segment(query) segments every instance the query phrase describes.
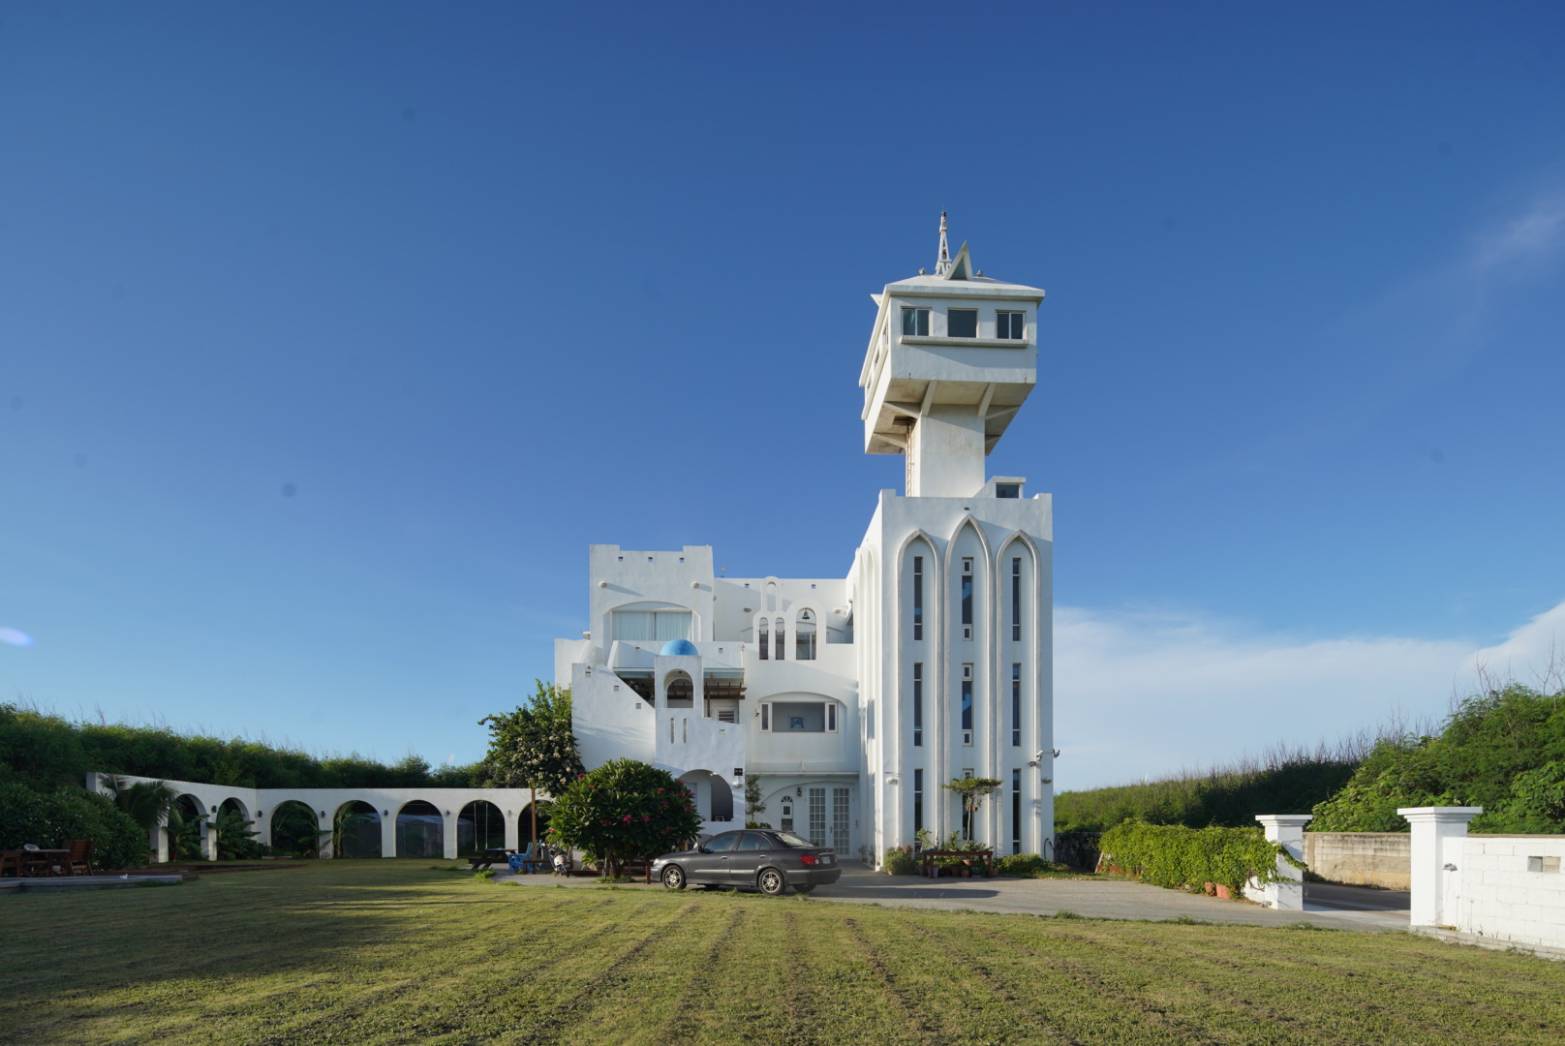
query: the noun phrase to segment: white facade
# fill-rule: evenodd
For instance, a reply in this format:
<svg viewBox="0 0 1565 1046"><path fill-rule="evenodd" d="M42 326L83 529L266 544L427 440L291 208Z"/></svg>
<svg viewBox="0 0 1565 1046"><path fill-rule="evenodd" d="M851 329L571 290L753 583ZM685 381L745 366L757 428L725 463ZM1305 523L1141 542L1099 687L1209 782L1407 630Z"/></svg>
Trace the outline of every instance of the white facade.
<svg viewBox="0 0 1565 1046"><path fill-rule="evenodd" d="M625 756L657 764L691 785L710 832L743 825L745 777L760 777L764 809L756 818L878 863L888 848L911 843L918 827L940 838L962 828L960 800L943 785L968 773L1002 782L981 809L971 833L1001 852L1050 853L1053 833L1052 642L1052 503L1045 493L1026 497L1022 477L986 477L985 459L1036 382L1037 318L1044 291L981 276L964 246L950 259L943 215L937 271L889 284L872 298L877 309L861 374L866 452L904 455L907 492L884 490L844 578L717 577L710 546L646 552L594 544L589 553L590 623L582 638L555 641L556 683L572 688L575 732L587 767Z"/></svg>

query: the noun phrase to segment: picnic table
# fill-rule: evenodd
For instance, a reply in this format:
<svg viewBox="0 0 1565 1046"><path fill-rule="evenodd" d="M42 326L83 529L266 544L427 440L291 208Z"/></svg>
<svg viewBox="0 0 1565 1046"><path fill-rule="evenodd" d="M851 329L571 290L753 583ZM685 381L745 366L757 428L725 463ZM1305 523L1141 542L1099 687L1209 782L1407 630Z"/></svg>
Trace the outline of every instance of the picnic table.
<svg viewBox="0 0 1565 1046"><path fill-rule="evenodd" d="M930 878L938 877L942 861L954 861L960 863L966 876L971 876L975 866L981 865L986 876L994 876L993 850L949 850L927 849L921 852L922 866L922 874Z"/></svg>
<svg viewBox="0 0 1565 1046"><path fill-rule="evenodd" d="M31 849L17 849L0 852L0 875L10 872L18 877L60 874L73 874L70 859L72 850L66 848Z"/></svg>

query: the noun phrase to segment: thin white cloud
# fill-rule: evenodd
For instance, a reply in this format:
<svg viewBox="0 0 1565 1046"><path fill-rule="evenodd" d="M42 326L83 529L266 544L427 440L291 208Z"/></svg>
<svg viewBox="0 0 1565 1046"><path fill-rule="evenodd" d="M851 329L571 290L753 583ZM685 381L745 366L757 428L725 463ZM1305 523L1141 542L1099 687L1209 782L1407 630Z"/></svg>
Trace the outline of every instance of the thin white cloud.
<svg viewBox="0 0 1565 1046"><path fill-rule="evenodd" d="M1565 648L1565 606L1563 602L1512 633L1504 642L1478 651L1474 642L1458 639L1344 636L1316 640L1247 632L1231 624L1192 614L1095 611L1062 606L1056 610L1055 744L1063 751L1055 770L1059 788L1081 788L1153 778L1181 770L1226 764L1280 742L1296 745L1336 740L1395 720L1415 723L1441 720L1454 699L1476 689L1480 665L1495 676L1536 684L1548 665L1556 634Z"/></svg>
<svg viewBox="0 0 1565 1046"><path fill-rule="evenodd" d="M1483 273L1510 263L1540 257L1549 253L1565 242L1565 193L1543 197L1535 201L1527 210L1478 238L1471 260L1474 270Z"/></svg>

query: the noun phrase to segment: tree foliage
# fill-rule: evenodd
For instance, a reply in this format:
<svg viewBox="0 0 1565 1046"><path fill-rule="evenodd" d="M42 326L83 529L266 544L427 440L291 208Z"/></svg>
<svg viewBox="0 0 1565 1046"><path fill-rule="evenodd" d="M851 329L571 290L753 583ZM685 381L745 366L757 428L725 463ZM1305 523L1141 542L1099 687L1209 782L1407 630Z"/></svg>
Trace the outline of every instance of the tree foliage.
<svg viewBox="0 0 1565 1046"><path fill-rule="evenodd" d="M39 790L81 786L87 772L94 771L167 780L183 780L264 788L352 787L465 787L478 784L478 766L433 768L417 755L389 765L355 755L322 757L242 738L227 739L176 732L167 728L76 722L13 704L0 704L0 779L19 779Z"/></svg>
<svg viewBox="0 0 1565 1046"><path fill-rule="evenodd" d="M1436 805L1479 805L1486 811L1470 823L1473 832L1565 832L1565 691L1547 695L1513 684L1466 700L1453 712L1439 735L1386 739L1377 744L1345 786L1335 796L1314 806L1313 831L1408 831L1409 825L1395 812L1397 808Z"/></svg>
<svg viewBox="0 0 1565 1046"><path fill-rule="evenodd" d="M1206 882L1223 884L1237 892L1251 878L1263 883L1276 880L1279 847L1266 839L1261 828L1206 827L1200 829L1126 821L1102 835L1102 861L1149 882L1162 887L1199 889Z"/></svg>
<svg viewBox="0 0 1565 1046"><path fill-rule="evenodd" d="M973 840L973 827L977 812L985 799L1001 786L999 779L966 777L951 780L945 787L960 796L963 810L963 833L966 840Z"/></svg>
<svg viewBox="0 0 1565 1046"><path fill-rule="evenodd" d="M557 795L551 814L549 841L585 851L610 874L615 874L623 861L647 859L685 846L698 835L702 823L690 791L667 772L635 760L622 759L609 762L575 779Z"/></svg>
<svg viewBox="0 0 1565 1046"><path fill-rule="evenodd" d="M489 748L483 764L488 781L498 787L532 787L557 797L583 772L573 731L570 691L539 681L529 702L510 713L490 715L479 721L490 730Z"/></svg>
<svg viewBox="0 0 1565 1046"><path fill-rule="evenodd" d="M0 849L16 849L30 843L46 848L64 848L72 839L91 839L94 845L93 865L99 868L126 868L145 864L149 851L147 831L106 796L88 793L84 789L49 791L36 790L16 781L0 782Z"/></svg>

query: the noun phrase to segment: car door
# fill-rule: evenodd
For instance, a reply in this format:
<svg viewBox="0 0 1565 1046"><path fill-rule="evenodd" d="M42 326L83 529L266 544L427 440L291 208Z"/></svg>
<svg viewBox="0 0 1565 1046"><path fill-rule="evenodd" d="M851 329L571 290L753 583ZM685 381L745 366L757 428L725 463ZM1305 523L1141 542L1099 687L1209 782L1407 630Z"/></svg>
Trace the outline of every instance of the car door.
<svg viewBox="0 0 1565 1046"><path fill-rule="evenodd" d="M734 831L716 835L702 846L700 854L692 860L687 870L687 878L694 883L725 885L731 883L730 860L743 832Z"/></svg>
<svg viewBox="0 0 1565 1046"><path fill-rule="evenodd" d="M759 869L771 856L772 842L765 834L754 831L745 831L742 836L730 862L731 885L746 886L754 885Z"/></svg>

